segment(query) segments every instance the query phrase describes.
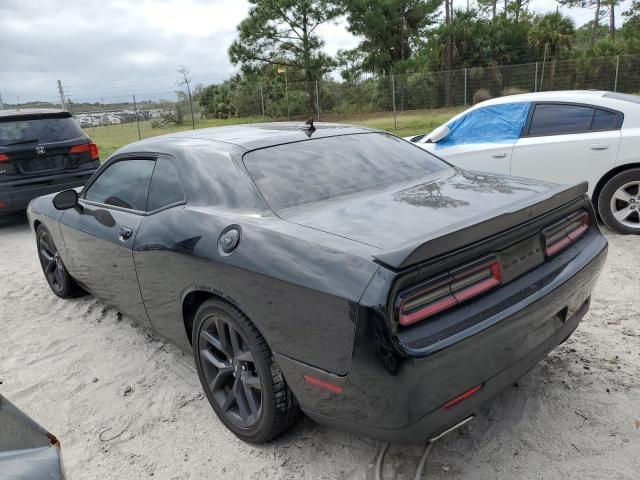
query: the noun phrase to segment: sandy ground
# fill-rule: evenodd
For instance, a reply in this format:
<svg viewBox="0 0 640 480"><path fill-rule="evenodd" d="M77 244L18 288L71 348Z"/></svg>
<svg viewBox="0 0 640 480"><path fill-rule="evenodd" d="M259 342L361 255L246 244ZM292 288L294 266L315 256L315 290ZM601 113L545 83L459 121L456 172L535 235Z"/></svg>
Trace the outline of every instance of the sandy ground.
<svg viewBox="0 0 640 480"><path fill-rule="evenodd" d="M165 479L374 479L374 465L380 442L321 427L305 418L290 432L265 447L242 444L220 424L203 395L191 358L90 296L70 301L60 300L50 292L37 262L34 242L24 218L14 218L0 226L0 392L62 439L64 460L70 479L131 479L151 477ZM439 442L430 458L425 478L458 479L526 478L640 479L640 283L639 238L610 235L609 261L595 291L591 310L573 337L483 411L474 422ZM390 446L383 473L385 479L412 479L424 446Z"/></svg>

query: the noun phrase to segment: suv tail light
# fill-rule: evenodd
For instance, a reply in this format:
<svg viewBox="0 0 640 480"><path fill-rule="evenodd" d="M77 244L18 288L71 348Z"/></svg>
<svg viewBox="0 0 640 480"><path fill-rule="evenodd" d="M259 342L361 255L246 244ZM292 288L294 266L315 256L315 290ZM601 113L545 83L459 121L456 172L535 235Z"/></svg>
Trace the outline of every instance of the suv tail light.
<svg viewBox="0 0 640 480"><path fill-rule="evenodd" d="M0 162L4 162L9 161L9 157L8 156L4 154L0 154Z"/></svg>
<svg viewBox="0 0 640 480"><path fill-rule="evenodd" d="M76 145L71 148L70 151L71 154L76 154L80 153L89 152L93 161L99 159L99 151L97 146L94 142L90 142L92 143Z"/></svg>
<svg viewBox="0 0 640 480"><path fill-rule="evenodd" d="M577 240L588 230L590 223L589 214L585 211L578 211L555 224L543 230L542 235L546 256L550 257L558 253Z"/></svg>
<svg viewBox="0 0 640 480"><path fill-rule="evenodd" d="M456 269L425 282L400 295L396 303L400 325L407 326L437 314L496 287L501 283L501 266L497 257L493 255Z"/></svg>

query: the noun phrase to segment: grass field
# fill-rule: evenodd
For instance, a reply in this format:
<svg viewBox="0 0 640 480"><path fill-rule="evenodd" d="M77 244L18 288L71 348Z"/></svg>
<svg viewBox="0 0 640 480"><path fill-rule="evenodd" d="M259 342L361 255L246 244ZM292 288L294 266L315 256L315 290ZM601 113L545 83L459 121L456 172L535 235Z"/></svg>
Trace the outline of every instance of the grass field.
<svg viewBox="0 0 640 480"><path fill-rule="evenodd" d="M362 125L389 131L399 136L405 136L428 132L445 122L462 109L456 108L440 109L414 111L407 113L400 113L397 117L397 130L394 129L393 118L392 114L374 115L348 119L340 119L338 123L345 123ZM135 123L84 129L85 131L99 146L101 158L105 160L117 149L127 144L138 140L138 132L137 127ZM158 128L152 128L150 121L140 122L141 138L146 138L169 133L191 129L191 122L180 125ZM263 117L245 117L225 120L200 120L196 122L196 128L203 128L257 122L261 122Z"/></svg>

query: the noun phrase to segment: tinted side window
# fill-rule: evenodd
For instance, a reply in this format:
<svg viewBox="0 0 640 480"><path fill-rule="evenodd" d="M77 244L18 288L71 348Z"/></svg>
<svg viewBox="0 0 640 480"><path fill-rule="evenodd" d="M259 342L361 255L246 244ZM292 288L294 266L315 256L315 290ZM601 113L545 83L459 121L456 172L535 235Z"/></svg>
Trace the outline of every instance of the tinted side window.
<svg viewBox="0 0 640 480"><path fill-rule="evenodd" d="M156 161L156 165L153 174L149 191L147 211L153 211L166 206L184 201L184 196L177 169L172 160L165 158L161 158Z"/></svg>
<svg viewBox="0 0 640 480"><path fill-rule="evenodd" d="M564 105L542 104L536 106L531 123L529 134L533 136L566 134L586 132L590 130L593 113L593 108L573 105Z"/></svg>
<svg viewBox="0 0 640 480"><path fill-rule="evenodd" d="M123 160L112 164L92 183L84 196L86 200L145 212L149 185L155 162L151 160Z"/></svg>
<svg viewBox="0 0 640 480"><path fill-rule="evenodd" d="M609 111L596 109L591 127L591 130L599 131L600 130L613 130L617 128L617 115L614 113Z"/></svg>

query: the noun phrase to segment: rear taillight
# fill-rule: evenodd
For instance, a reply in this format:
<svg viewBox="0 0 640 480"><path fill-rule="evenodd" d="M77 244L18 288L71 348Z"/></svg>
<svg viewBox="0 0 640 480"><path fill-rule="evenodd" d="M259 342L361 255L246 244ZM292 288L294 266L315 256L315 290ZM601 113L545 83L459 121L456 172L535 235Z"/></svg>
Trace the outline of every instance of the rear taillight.
<svg viewBox="0 0 640 480"><path fill-rule="evenodd" d="M400 295L397 304L399 321L400 325L407 326L430 317L490 290L498 286L501 281L501 266L497 256L490 256L451 271L436 278L423 283Z"/></svg>
<svg viewBox="0 0 640 480"><path fill-rule="evenodd" d="M89 152L93 161L99 159L99 152L98 148L96 144L92 142L93 143L86 144L76 145L71 148L70 151L71 154L75 154Z"/></svg>
<svg viewBox="0 0 640 480"><path fill-rule="evenodd" d="M4 154L0 154L0 162L4 162L9 161L9 157L8 156Z"/></svg>
<svg viewBox="0 0 640 480"><path fill-rule="evenodd" d="M558 222L542 231L542 235L545 251L545 255L548 257L555 255L577 240L588 230L590 222L589 214L585 211L579 211Z"/></svg>

